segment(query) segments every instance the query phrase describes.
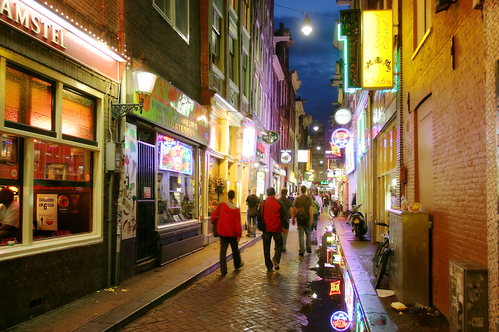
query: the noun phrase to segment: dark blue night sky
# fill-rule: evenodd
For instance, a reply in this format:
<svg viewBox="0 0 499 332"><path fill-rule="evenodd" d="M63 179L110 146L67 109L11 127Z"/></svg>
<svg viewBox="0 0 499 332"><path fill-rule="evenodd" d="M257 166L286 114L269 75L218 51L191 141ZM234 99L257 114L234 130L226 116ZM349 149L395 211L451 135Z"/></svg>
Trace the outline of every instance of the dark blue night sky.
<svg viewBox="0 0 499 332"><path fill-rule="evenodd" d="M341 52L332 46L335 24L339 17L339 11L348 9L348 6L337 6L335 1L329 0L275 0L274 29L279 29L280 22L284 23L284 27L290 29L294 44L290 49L290 70L296 70L302 84L296 95L308 101L304 104L305 113L313 115L314 120L326 123L336 107L333 103L337 102L337 87L331 87L330 82L335 72L335 63L342 56ZM305 13L309 15L310 23L314 30L306 37L301 31L305 17Z"/></svg>

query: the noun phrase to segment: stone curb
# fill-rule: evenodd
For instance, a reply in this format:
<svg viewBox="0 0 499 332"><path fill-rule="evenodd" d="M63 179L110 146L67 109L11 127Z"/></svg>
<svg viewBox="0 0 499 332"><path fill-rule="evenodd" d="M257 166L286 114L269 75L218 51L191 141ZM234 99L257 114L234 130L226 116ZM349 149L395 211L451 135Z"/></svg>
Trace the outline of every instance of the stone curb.
<svg viewBox="0 0 499 332"><path fill-rule="evenodd" d="M377 295L377 293L370 281L368 273L364 270L356 253L347 239L342 224L335 220L334 223L347 264L346 265L351 277L352 282L359 298L361 306L365 314L369 318L367 319L369 331L374 332L387 332L396 331L395 327L384 307Z"/></svg>

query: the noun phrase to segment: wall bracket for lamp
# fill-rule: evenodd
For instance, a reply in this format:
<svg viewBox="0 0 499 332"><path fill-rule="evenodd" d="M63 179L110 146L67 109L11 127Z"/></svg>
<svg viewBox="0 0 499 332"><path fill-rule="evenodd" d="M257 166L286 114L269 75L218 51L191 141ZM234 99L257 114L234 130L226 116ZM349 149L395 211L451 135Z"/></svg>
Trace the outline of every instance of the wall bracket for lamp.
<svg viewBox="0 0 499 332"><path fill-rule="evenodd" d="M113 103L112 106L112 117L113 119L117 119L125 116L128 115L134 114L135 111L139 111L141 115L142 113L143 107L143 103L127 103L123 104Z"/></svg>

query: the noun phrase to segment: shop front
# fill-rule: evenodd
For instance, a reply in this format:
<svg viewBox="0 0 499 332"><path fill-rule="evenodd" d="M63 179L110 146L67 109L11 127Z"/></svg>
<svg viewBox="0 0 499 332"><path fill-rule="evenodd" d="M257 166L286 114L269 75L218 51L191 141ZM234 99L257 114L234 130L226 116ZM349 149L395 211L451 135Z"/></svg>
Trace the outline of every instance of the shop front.
<svg viewBox="0 0 499 332"><path fill-rule="evenodd" d="M388 209L400 209L400 203L397 199L399 196L397 192L400 187L398 183L397 150L396 111L396 94L391 92L383 91L378 91L374 94L373 109L373 145L375 149L374 155L376 160L377 170L376 178L377 196L377 217L382 222L388 223ZM373 236L374 241L379 242L382 240L380 234L381 230L378 230Z"/></svg>
<svg viewBox="0 0 499 332"><path fill-rule="evenodd" d="M208 131L207 110L163 79L158 78L151 96L146 98L143 110L127 116L123 139L124 143L124 171L121 185L120 214L122 231L121 244L121 279L126 279L140 272L170 261L204 246L204 238L200 211L202 199L202 183L200 170L204 156L202 148L208 144Z"/></svg>
<svg viewBox="0 0 499 332"><path fill-rule="evenodd" d="M2 225L0 229L0 281L4 300L0 306L0 331L57 308L105 286L110 267L106 258L105 235L104 214L104 158L105 136L102 129L110 110L106 107L111 99L117 98L120 63L126 61L89 36L83 36L80 30L38 3L12 0L3 2L0 12L0 149L0 176Z"/></svg>

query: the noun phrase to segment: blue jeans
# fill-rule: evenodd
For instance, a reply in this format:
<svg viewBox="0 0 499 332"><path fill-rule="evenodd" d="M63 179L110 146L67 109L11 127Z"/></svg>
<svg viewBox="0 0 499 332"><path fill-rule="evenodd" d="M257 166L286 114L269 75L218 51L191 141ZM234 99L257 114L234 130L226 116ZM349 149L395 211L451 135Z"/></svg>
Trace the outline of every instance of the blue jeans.
<svg viewBox="0 0 499 332"><path fill-rule="evenodd" d="M247 223L248 225L247 230L248 228L247 234L250 235L256 235L257 225L257 216L248 216L247 219Z"/></svg>
<svg viewBox="0 0 499 332"><path fill-rule="evenodd" d="M305 250L304 235L306 234L307 239L306 240L306 248L307 252L311 252L311 226L306 226L298 225L299 237L299 248L300 246L299 252L300 254L304 254Z"/></svg>
<svg viewBox="0 0 499 332"><path fill-rule="evenodd" d="M275 247L274 259L276 259L278 263L280 263L282 248L283 247L282 240L282 232L275 233L273 232L264 232L262 236L264 253L265 263L268 270L273 270L273 265L272 261L270 257L270 249L272 237L274 239Z"/></svg>
<svg viewBox="0 0 499 332"><path fill-rule="evenodd" d="M241 259L240 252L238 248L238 243L236 237L228 237L220 236L220 245L221 243L220 252L220 269L222 274L227 274L227 267L226 254L229 243L232 250L235 269L241 268Z"/></svg>

